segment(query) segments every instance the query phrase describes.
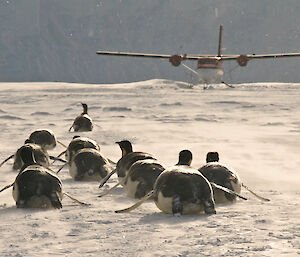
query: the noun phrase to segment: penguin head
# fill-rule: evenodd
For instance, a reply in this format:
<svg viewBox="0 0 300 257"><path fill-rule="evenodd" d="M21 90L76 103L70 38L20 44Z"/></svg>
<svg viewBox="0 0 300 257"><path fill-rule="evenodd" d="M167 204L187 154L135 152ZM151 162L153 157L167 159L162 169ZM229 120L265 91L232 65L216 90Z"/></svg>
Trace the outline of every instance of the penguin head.
<svg viewBox="0 0 300 257"><path fill-rule="evenodd" d="M23 162L26 163L30 163L28 162L33 163L31 162L36 163L34 156L32 147L27 145L25 145L21 147L20 156Z"/></svg>
<svg viewBox="0 0 300 257"><path fill-rule="evenodd" d="M87 104L83 103L81 103L83 108L83 113L81 114L87 114L88 112L88 108Z"/></svg>
<svg viewBox="0 0 300 257"><path fill-rule="evenodd" d="M33 140L28 138L28 140L27 138L24 142L24 144L34 143L34 141Z"/></svg>
<svg viewBox="0 0 300 257"><path fill-rule="evenodd" d="M122 151L122 156L126 156L125 155L132 152L133 151L132 146L132 144L127 140L121 140L123 141L115 142L118 144Z"/></svg>
<svg viewBox="0 0 300 257"><path fill-rule="evenodd" d="M34 156L33 148L29 145L23 145L20 149L20 155L21 159L23 162L24 163L22 168L21 168L20 172L24 170L27 167L31 165L37 164L37 163Z"/></svg>
<svg viewBox="0 0 300 257"><path fill-rule="evenodd" d="M219 156L218 152L208 152L206 157L206 161L207 163L210 162L218 162L219 160Z"/></svg>
<svg viewBox="0 0 300 257"><path fill-rule="evenodd" d="M179 154L179 160L177 164L175 165L186 165L190 166L192 161L192 155L191 151L187 150L182 150Z"/></svg>

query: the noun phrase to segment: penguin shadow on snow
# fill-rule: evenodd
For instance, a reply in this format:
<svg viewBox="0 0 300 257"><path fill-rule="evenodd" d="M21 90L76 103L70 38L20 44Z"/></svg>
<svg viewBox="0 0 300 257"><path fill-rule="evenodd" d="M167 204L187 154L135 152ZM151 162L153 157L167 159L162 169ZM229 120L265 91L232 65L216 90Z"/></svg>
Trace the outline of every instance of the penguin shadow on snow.
<svg viewBox="0 0 300 257"><path fill-rule="evenodd" d="M113 199L117 202L124 203L124 199L129 199L129 198L125 196L127 195L124 195L124 188L122 187L118 187L114 189L112 193L111 191L111 195L119 196L119 198L115 199ZM99 194L99 193L100 192L96 193Z"/></svg>
<svg viewBox="0 0 300 257"><path fill-rule="evenodd" d="M19 215L19 217L25 218L21 215L26 215L43 213L47 213L52 212L57 213L57 211L63 212L72 211L66 207L74 206L78 207L79 205L76 203L72 203L71 199L70 202L64 203L63 208L59 209L51 208L16 208L16 206L14 205L9 205L3 204L6 206L1 206L0 209L0 215L5 214L12 215ZM86 205L85 208L89 208L90 206L91 205Z"/></svg>
<svg viewBox="0 0 300 257"><path fill-rule="evenodd" d="M175 216L171 214L166 214L162 212L155 212L153 213L147 214L140 218L139 222L146 224L161 224L174 225L179 223L183 224L186 223L203 221L207 221L210 219L210 215L197 215L191 214L187 215Z"/></svg>

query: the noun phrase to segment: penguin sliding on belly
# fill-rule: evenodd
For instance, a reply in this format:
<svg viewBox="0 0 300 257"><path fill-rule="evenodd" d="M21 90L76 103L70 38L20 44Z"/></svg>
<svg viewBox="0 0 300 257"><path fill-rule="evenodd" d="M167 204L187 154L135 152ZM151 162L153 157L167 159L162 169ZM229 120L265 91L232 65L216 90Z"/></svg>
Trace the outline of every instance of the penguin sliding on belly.
<svg viewBox="0 0 300 257"><path fill-rule="evenodd" d="M12 184L6 186L0 190L1 192L13 186L12 194L18 208L56 208L58 209L63 208L61 202L63 195L67 196L72 200L81 205L90 205L80 201L73 197L67 193L62 191L62 183L60 179L54 174L49 169L42 166L37 163L34 158L33 149L29 146L25 145L20 152L20 155L24 164L15 180Z"/></svg>
<svg viewBox="0 0 300 257"><path fill-rule="evenodd" d="M57 144L57 142L56 138L54 134L51 130L47 129L40 129L35 131L30 134L29 139L34 143L40 145L43 149L47 150L51 150L55 148Z"/></svg>
<svg viewBox="0 0 300 257"><path fill-rule="evenodd" d="M168 168L161 173L155 182L153 191L149 192L147 195L134 205L123 210L116 211L117 213L130 211L136 208L146 200L153 196L156 206L164 213L177 215L196 214L203 212L207 214L214 214L216 213L212 187L206 178L197 170L190 167L192 159L192 153L188 150L182 150L179 155L179 160L176 165Z"/></svg>
<svg viewBox="0 0 300 257"><path fill-rule="evenodd" d="M100 147L99 145L95 140L85 137L78 136L74 136L70 143L69 144L65 152L65 157L67 162L69 163L71 162L74 155L80 150L86 148L90 148L100 151Z"/></svg>
<svg viewBox="0 0 300 257"><path fill-rule="evenodd" d="M224 192L224 188L219 188L216 186L213 187L214 193L214 198L216 203L221 203L232 202L236 201L236 196L245 199L238 194L241 192L241 187L243 187L247 190L253 195L259 199L263 201L270 201L270 199L261 196L254 192L242 182L237 172L223 164L219 163L219 154L216 152L208 152L206 159L207 164L203 165L199 170L210 182L210 183L222 186L234 192L235 194Z"/></svg>
<svg viewBox="0 0 300 257"><path fill-rule="evenodd" d="M152 190L155 182L159 175L163 172L165 168L156 160L152 159L147 159L145 160L141 160L137 161L131 166L125 179L123 186L126 193L128 197L133 198L137 198L139 199L143 197Z"/></svg>
<svg viewBox="0 0 300 257"><path fill-rule="evenodd" d="M70 163L69 170L70 175L74 180L81 181L99 181L105 177L112 170L108 160L101 155L99 151L91 148L85 148L78 151L73 157Z"/></svg>
<svg viewBox="0 0 300 257"><path fill-rule="evenodd" d="M50 158L47 152L41 146L34 143L33 142L32 140L28 139L27 138L24 145L18 149L14 155L14 159L13 168L15 170L19 170L23 167L24 163L22 159L20 154L22 151L24 147L31 147L34 155L35 161L39 164L45 167L49 167L50 163Z"/></svg>
<svg viewBox="0 0 300 257"><path fill-rule="evenodd" d="M73 138L67 147L67 149L59 154L58 157L59 157L64 154L65 154L66 163L60 167L58 171L56 172L59 173L67 164L71 165L72 160L75 154L82 149L89 148L96 149L94 150L100 151L100 147L98 143L92 139L85 137L78 136L74 136Z"/></svg>
<svg viewBox="0 0 300 257"><path fill-rule="evenodd" d="M179 161L176 165L166 169L157 179L154 188L154 200L157 207L164 213L177 215L180 214L197 214L204 211L207 214L215 214L215 204L214 204L212 187L205 177L204 177L195 169L190 166L192 159L192 153L187 150L182 150L179 155Z"/></svg>
<svg viewBox="0 0 300 257"><path fill-rule="evenodd" d="M28 139L26 139L23 146L22 146L13 154L4 160L0 165L0 167L9 160L13 158L14 158L13 169L16 170L20 170L24 164L20 156L20 152L23 147L25 146L29 146L32 148L35 159L37 163L43 166L48 167L49 167L50 162L50 158L51 158L48 154L40 145L34 144L32 140ZM54 158L56 157L51 157Z"/></svg>
<svg viewBox="0 0 300 257"><path fill-rule="evenodd" d="M206 159L207 164L203 165L199 170L203 176L204 176L211 182L229 189L239 194L241 191L241 181L237 173L232 169L218 162L219 160L219 156L217 152L208 152ZM217 188L213 188L214 192L214 199L217 204L220 203L232 202L236 201L236 196L223 191Z"/></svg>
<svg viewBox="0 0 300 257"><path fill-rule="evenodd" d="M87 104L83 103L81 103L83 108L83 112L78 116L75 119L72 125L69 130L69 133L73 127L74 132L79 132L92 131L93 129L93 122L91 118L88 114L88 108Z"/></svg>
<svg viewBox="0 0 300 257"><path fill-rule="evenodd" d="M117 162L116 169L117 174L120 182L123 181L127 174L132 164L139 160L154 159L155 159L151 154L143 152L133 152L132 145L128 140L122 140L124 141L116 142L120 147L122 152L122 158Z"/></svg>
<svg viewBox="0 0 300 257"><path fill-rule="evenodd" d="M214 183L210 183L198 170L193 168L190 166L192 159L192 153L188 150L182 150L179 155L179 160L176 165L168 168L161 173L154 184L154 189L139 201L135 204L128 208L116 211L114 212L119 213L128 212L135 209L148 199L153 196L155 204L162 212L175 215L196 214L203 212L207 214L216 214L212 187L216 187L227 192L235 195L247 201L247 199L233 191L223 187Z"/></svg>
<svg viewBox="0 0 300 257"><path fill-rule="evenodd" d="M114 173L117 173L118 179L122 186L123 184L124 186L124 180L126 176L128 173L129 169L136 161L150 159L156 160L151 154L143 152L134 152L132 146L132 144L127 140L122 140L124 141L116 142L119 146L120 147L122 152L122 156L119 160L116 165L116 169L114 170L103 179L100 184L99 187L100 188L103 186Z"/></svg>
<svg viewBox="0 0 300 257"><path fill-rule="evenodd" d="M62 187L62 183L60 179L55 175L51 173L43 167L39 165L35 162L33 153L32 148L28 146L24 146L21 151L20 155L24 163L24 165L15 180L13 184L13 197L16 202L16 206L19 208L62 208L61 200L63 196Z"/></svg>
<svg viewBox="0 0 300 257"><path fill-rule="evenodd" d="M42 165L48 167L50 163L49 157L51 159L58 160L64 162L61 159L51 156L48 155L47 151L55 148L57 144L57 142L61 144L65 147L62 143L57 140L52 130L46 129L38 129L40 130L36 130L30 134L29 138L26 140L24 144L30 144L34 151L34 155L37 162ZM23 163L19 155L19 151L20 149L19 148L15 154L10 156L6 159L0 164L0 167L6 162L12 158L14 157L14 161L13 168L14 170L18 170L22 167Z"/></svg>

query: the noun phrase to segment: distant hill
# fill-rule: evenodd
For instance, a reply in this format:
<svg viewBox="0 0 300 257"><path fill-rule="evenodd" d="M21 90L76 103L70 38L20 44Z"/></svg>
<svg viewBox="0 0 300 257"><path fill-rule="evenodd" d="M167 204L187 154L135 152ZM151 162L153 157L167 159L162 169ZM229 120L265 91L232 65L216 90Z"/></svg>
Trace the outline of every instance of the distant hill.
<svg viewBox="0 0 300 257"><path fill-rule="evenodd" d="M57 81L91 83L111 83L137 81L156 78L179 80L188 80L189 76L183 68L172 67L166 60L158 60L138 59L98 56L94 53L98 50L127 51L159 53L216 54L218 27L221 22L224 26L224 36L223 40L224 54L257 53L300 52L300 7L299 0L255 0L249 1L227 0L190 0L186 1L178 0L66 0L8 0L0 2L0 81ZM300 82L300 58L295 59L251 61L246 68L237 67L235 62L225 66L227 71L233 69L233 73L224 75L228 82L254 82L263 81Z"/></svg>

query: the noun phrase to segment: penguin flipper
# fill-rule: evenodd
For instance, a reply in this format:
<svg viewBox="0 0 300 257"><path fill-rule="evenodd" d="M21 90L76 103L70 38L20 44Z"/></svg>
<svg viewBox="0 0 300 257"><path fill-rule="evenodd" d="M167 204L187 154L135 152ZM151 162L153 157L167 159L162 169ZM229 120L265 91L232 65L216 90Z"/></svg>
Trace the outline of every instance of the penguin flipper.
<svg viewBox="0 0 300 257"><path fill-rule="evenodd" d="M62 204L60 198L58 196L57 192L52 192L50 196L50 200L53 207L57 209L58 209L62 208Z"/></svg>

